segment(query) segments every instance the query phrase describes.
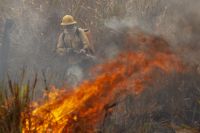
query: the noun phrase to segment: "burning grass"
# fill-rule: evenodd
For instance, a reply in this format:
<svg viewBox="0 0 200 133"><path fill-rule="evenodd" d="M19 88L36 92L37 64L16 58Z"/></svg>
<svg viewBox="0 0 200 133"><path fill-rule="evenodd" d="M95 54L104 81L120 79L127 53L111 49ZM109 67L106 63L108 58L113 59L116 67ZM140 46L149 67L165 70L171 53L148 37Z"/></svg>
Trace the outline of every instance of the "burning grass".
<svg viewBox="0 0 200 133"><path fill-rule="evenodd" d="M37 101L31 102L37 80L34 81L33 87L20 85L9 81L9 93L1 91L1 106L0 110L1 122L0 132L22 132L26 133L35 132L58 132L76 133L83 132L87 133L102 132L108 133L113 132L142 132L147 133L167 131L171 133L182 129L184 125L188 125L187 129L196 131L199 124L200 101L199 80L199 75L190 71L190 68L184 66L181 60L170 48L166 41L158 37L141 33L135 33L130 31L126 33L124 43L125 47L117 57L109 60L105 63L97 66L92 71L94 78L89 81L85 81L77 87L70 90L64 89L58 89L54 87L45 94L48 98L44 99L42 103L37 103Z"/></svg>
<svg viewBox="0 0 200 133"><path fill-rule="evenodd" d="M9 81L7 87L1 87L0 92L0 132L20 132L22 127L24 132L91 132L96 132L97 127L102 132L143 132L174 132L177 128L177 132L184 132L180 129L186 128L192 132L197 132L193 128L199 127L199 115L200 109L199 105L200 95L199 75L196 72L186 71L177 55L170 50L167 42L160 38L148 35L142 33L138 34L129 31L126 35L125 43L126 47L122 53L115 59L111 60L104 64L96 67L94 71L95 78L90 81L86 81L72 90L62 90L52 87L51 91L47 93L48 99L44 99L42 103L31 102L33 92L34 88L29 85L22 86L20 82L15 83ZM125 16L126 12L123 10L135 6L133 10L128 14L138 14L137 16L143 18L152 18L146 20L154 23L159 16L163 20L157 24L166 23L167 29L172 30L168 27L174 27L167 23L169 18L166 16L166 12L171 16L171 9L164 8L166 11L157 8L162 8L157 0L154 1L140 0L124 2L111 0L107 1L98 1L92 2L72 0L68 2L64 1L42 2L40 12L42 11L46 16L52 16L52 21L66 11L78 17L81 24L86 27L90 27L97 34L98 38L106 38L101 33L108 33L102 26L101 20L113 16ZM24 12L21 12L21 6L16 6L20 9L18 13L18 8L2 14L5 16L12 16L16 14L21 16L15 20L19 21L17 25L20 25L20 18L24 18ZM52 37L52 33L57 32L57 22L51 21L44 32L48 36ZM29 7L38 5L38 2L31 2ZM97 44L97 47L102 48L102 43L100 40ZM22 1L22 5L29 5L29 3ZM49 11L56 8L61 11ZM45 39L41 37L37 37L38 34L33 34L38 38ZM51 18L41 15L42 18ZM188 23L181 19L181 22ZM175 36L176 32L170 35ZM169 24L173 24L173 19ZM156 27L153 23L151 27ZM39 28L29 28L33 30ZM190 32L186 34L190 37ZM52 40L45 44L48 44L54 40ZM49 49L44 46L44 50ZM161 15L155 15L156 12ZM24 34L24 40L27 40ZM30 23L27 21L25 25ZM68 7L71 6L76 8ZM29 20L29 18L24 19Z"/></svg>
<svg viewBox="0 0 200 133"><path fill-rule="evenodd" d="M156 81L150 86L144 92L137 96L130 95L130 93L126 93L126 97L119 97L120 103L112 109L112 112L108 112L109 115L106 115L102 125L102 132L105 133L115 132L118 133L122 132L129 133L152 133L156 132L163 133L185 133L186 131L190 133L199 133L200 115L199 113L200 109L200 103L199 105L200 93L199 89L200 83L200 76L194 72L191 71L186 73L172 74L167 76L162 74L155 79Z"/></svg>
<svg viewBox="0 0 200 133"><path fill-rule="evenodd" d="M28 83L29 84L24 85L23 82L23 77L20 82L14 82L9 79L11 78L8 78L7 84L3 83L1 84L0 89L0 133L16 133L21 132L22 127L21 122L21 114L24 110L25 108L28 109L29 107L29 105L33 98L33 96L37 81L37 79L36 77L32 85Z"/></svg>
<svg viewBox="0 0 200 133"><path fill-rule="evenodd" d="M114 105L117 98L117 94L124 95L124 92L128 92L133 95L137 96L144 92L152 84L159 74L166 76L175 73L182 73L185 69L176 54L171 51L165 41L164 42L161 38L157 38L150 35L138 34L134 34L129 32L126 39L125 43L129 49L126 49L117 57L111 60L104 64L98 66L93 70L95 78L90 81L85 81L79 86L70 91L62 90L56 91L52 91L49 96L49 100L40 105L33 110L28 116L26 112L23 113L23 132L47 132L45 131L54 132L69 132L67 133L76 132L96 132L97 127L99 123L101 123L105 116L105 113ZM157 50L157 45L159 47Z"/></svg>

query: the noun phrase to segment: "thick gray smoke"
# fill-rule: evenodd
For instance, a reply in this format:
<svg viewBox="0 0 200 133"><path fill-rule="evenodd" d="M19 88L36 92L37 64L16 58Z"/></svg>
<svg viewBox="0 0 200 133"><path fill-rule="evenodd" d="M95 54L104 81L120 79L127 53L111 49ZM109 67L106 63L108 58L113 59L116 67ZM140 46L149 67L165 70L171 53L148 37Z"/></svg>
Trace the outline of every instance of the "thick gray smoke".
<svg viewBox="0 0 200 133"><path fill-rule="evenodd" d="M188 63L193 65L196 64L200 64L200 60L199 56L200 50L199 51L200 46L199 39L200 30L199 26L200 20L200 1L196 0L167 0L151 0L153 1L142 0L139 2L132 0L127 7L127 13L124 18L117 17L113 17L110 19L106 20L105 25L112 30L119 33L125 28L139 28L145 32L163 37L164 39L168 41L174 51L178 52L185 60Z"/></svg>
<svg viewBox="0 0 200 133"><path fill-rule="evenodd" d="M55 56L54 51L56 43L59 30L59 23L60 19L57 19L62 15L57 15L57 10L47 9L51 7L48 7L49 2L41 2L27 1L21 0L23 1L9 1L5 2L5 9L2 8L2 12L1 17L3 21L1 24L2 31L1 44L1 52L0 54L1 58L1 62L0 72L1 76L9 74L11 78L17 78L24 68L28 79L37 73L45 73L45 75L52 75L55 71L53 69L59 70L61 69L60 65L57 65L59 61L54 60ZM7 19L13 23L13 27L9 27L11 32L7 33L6 28ZM49 69L52 69L52 72L53 73L49 74Z"/></svg>
<svg viewBox="0 0 200 133"><path fill-rule="evenodd" d="M10 37L12 42L11 41L12 46L10 49L9 55L10 59L9 61L11 65L8 65L12 68L10 69L16 71L23 65L28 66L30 66L36 69L41 66L45 67L45 63L47 63L47 61L45 61L43 57L45 56L46 51L42 51L41 48L44 47L44 42L43 33L45 29L47 24L48 24L46 19L44 17L41 10L37 9L31 9L31 7L25 5L21 5L20 7L19 5L19 10L22 10L17 17L13 20L15 24L15 27L14 27ZM13 9L17 10L16 7ZM47 45L52 45L51 43Z"/></svg>

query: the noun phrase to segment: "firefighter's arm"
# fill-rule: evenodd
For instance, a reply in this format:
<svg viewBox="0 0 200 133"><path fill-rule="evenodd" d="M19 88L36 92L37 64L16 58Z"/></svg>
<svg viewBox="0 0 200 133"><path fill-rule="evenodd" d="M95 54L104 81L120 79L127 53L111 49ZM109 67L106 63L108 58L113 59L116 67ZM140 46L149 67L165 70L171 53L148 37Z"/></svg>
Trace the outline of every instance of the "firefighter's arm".
<svg viewBox="0 0 200 133"><path fill-rule="evenodd" d="M56 48L56 52L60 54L63 54L66 50L66 49L64 45L63 34L65 33L61 33L59 36Z"/></svg>

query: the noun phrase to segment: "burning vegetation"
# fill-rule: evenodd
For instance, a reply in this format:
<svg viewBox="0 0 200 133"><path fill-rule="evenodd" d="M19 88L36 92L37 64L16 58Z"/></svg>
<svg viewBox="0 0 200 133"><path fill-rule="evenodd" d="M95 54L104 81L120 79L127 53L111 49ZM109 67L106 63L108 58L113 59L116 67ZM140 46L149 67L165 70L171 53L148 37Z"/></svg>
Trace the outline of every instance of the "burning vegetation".
<svg viewBox="0 0 200 133"><path fill-rule="evenodd" d="M69 91L64 89L59 90L54 88L48 94L48 100L38 105L30 112L22 112L23 128L23 132L65 132L69 133L86 132L96 132L99 126L103 121L108 111L112 111L112 106L116 106L119 97L124 96L128 93L137 97L152 85L159 76L166 76L171 74L184 72L186 68L184 68L182 63L177 55L171 51L167 43L163 39L141 33L136 33L129 31L123 43L128 47L115 58L95 67L92 72L94 76L93 80L83 81L83 83Z"/></svg>
<svg viewBox="0 0 200 133"><path fill-rule="evenodd" d="M41 1L35 0L20 0L16 1L10 0L1 0L0 5L0 118L0 133L41 133L45 132L50 133L200 133L200 87L199 36L200 30L199 25L200 19L199 9L200 3L196 0L126 0L103 0L45 0ZM61 17L67 13L74 16L80 27L88 28L91 34L91 41L94 45L96 52L97 64L91 68L86 80L83 74L88 73L81 71L80 67L72 66L69 72L76 71L78 78L74 76L68 81L68 79L71 75L66 72L66 67L69 67L65 59L59 59L55 52L56 39L61 31L60 22ZM27 66L20 76L16 77L22 66ZM73 87L66 83L70 83L77 85ZM77 79L83 82L74 82ZM86 62L84 67L88 68Z"/></svg>

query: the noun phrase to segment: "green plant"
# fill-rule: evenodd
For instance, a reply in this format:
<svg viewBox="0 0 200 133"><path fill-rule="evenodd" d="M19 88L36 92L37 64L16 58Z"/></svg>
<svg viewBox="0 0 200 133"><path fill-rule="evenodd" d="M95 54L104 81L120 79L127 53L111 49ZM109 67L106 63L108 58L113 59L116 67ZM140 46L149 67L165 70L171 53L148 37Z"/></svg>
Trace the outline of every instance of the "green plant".
<svg viewBox="0 0 200 133"><path fill-rule="evenodd" d="M32 85L28 82L27 84L23 84L23 79L19 82L15 82L8 79L8 81L6 85L2 85L1 83L0 92L0 133L16 133L21 132L21 126L22 121L21 118L21 114L25 109L29 108L29 105L31 101L33 98L33 96L37 81L37 77L36 76Z"/></svg>

